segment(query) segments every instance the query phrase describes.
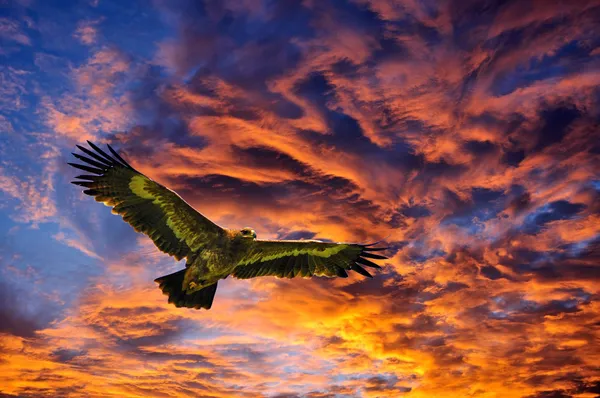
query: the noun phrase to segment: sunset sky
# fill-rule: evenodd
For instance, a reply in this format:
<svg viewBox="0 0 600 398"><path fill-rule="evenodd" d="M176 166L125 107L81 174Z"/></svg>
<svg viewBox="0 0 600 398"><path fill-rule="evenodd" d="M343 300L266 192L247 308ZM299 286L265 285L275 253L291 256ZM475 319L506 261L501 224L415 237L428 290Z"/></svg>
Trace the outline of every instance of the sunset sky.
<svg viewBox="0 0 600 398"><path fill-rule="evenodd" d="M566 398L600 397L600 0L263 0L80 0L0 0L0 397L484 397ZM259 238L293 239L310 238L349 242L386 241L389 258L371 280L354 273L347 278L223 280L210 311L170 306L153 280L185 266L155 248L151 241L69 183L78 172L69 166L75 146L87 140L116 148L136 169L174 190L211 220L228 228L254 227Z"/></svg>

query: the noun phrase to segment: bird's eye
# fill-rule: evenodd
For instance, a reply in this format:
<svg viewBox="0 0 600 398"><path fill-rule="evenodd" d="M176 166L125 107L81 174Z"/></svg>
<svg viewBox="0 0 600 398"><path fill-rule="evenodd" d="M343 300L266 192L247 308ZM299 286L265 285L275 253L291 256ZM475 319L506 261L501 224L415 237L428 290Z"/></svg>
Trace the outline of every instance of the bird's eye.
<svg viewBox="0 0 600 398"><path fill-rule="evenodd" d="M243 228L245 229L240 230L241 235L245 237L255 236L254 235L254 231L252 229L248 228Z"/></svg>

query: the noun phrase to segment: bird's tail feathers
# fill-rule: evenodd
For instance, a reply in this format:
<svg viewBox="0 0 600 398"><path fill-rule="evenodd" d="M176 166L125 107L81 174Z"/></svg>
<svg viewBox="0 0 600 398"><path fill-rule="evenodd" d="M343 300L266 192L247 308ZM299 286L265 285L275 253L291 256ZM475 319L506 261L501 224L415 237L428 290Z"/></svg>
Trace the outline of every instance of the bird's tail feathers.
<svg viewBox="0 0 600 398"><path fill-rule="evenodd" d="M189 294L182 290L182 286L186 269L184 269L177 272L155 279L163 293L169 297L168 302L175 304L176 307L201 308L210 309L217 289L217 282L193 293Z"/></svg>

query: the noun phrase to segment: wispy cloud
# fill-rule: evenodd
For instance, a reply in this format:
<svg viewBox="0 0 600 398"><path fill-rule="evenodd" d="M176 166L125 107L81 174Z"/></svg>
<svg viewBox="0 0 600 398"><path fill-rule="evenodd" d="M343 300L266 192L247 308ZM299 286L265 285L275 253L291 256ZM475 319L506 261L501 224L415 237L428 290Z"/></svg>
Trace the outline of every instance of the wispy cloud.
<svg viewBox="0 0 600 398"><path fill-rule="evenodd" d="M92 45L96 43L98 34L98 29L97 25L102 21L100 20L91 20L86 21L81 21L78 25L77 29L73 35L84 44L87 45Z"/></svg>
<svg viewBox="0 0 600 398"><path fill-rule="evenodd" d="M19 44L24 45L31 46L31 41L27 34L23 30L20 21L16 21L8 18L0 18L0 37L4 40L15 42Z"/></svg>
<svg viewBox="0 0 600 398"><path fill-rule="evenodd" d="M7 197L17 204L10 213L13 218L17 221L26 223L30 223L34 226L41 222L45 222L56 214L56 210L54 202L52 198L53 192L52 179L52 175L46 175L39 179L33 177L29 177L23 180L9 174L0 166L0 190Z"/></svg>

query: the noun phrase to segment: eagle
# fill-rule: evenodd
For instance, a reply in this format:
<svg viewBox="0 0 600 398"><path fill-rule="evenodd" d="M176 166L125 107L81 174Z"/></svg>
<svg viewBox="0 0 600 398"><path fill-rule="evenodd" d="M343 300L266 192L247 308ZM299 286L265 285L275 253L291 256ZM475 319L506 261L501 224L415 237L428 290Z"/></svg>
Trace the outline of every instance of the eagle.
<svg viewBox="0 0 600 398"><path fill-rule="evenodd" d="M363 267L382 268L371 260L388 259L376 252L386 250L386 247L375 247L379 242L369 244L333 243L316 240L259 240L253 228L229 229L217 225L192 207L176 193L146 176L135 169L107 144L110 155L89 140L89 149L79 145L75 145L83 154L71 153L84 164L67 162L71 166L90 174L78 175L72 183L85 188L84 193L112 208L112 213L119 215L137 231L148 236L159 250L172 256L177 260L186 259L185 269L155 279L163 293L168 296L168 302L178 307L211 309L218 281L231 275L236 278L245 279L263 276L286 278L319 276L328 277L347 277L349 269L367 277L373 278Z"/></svg>

